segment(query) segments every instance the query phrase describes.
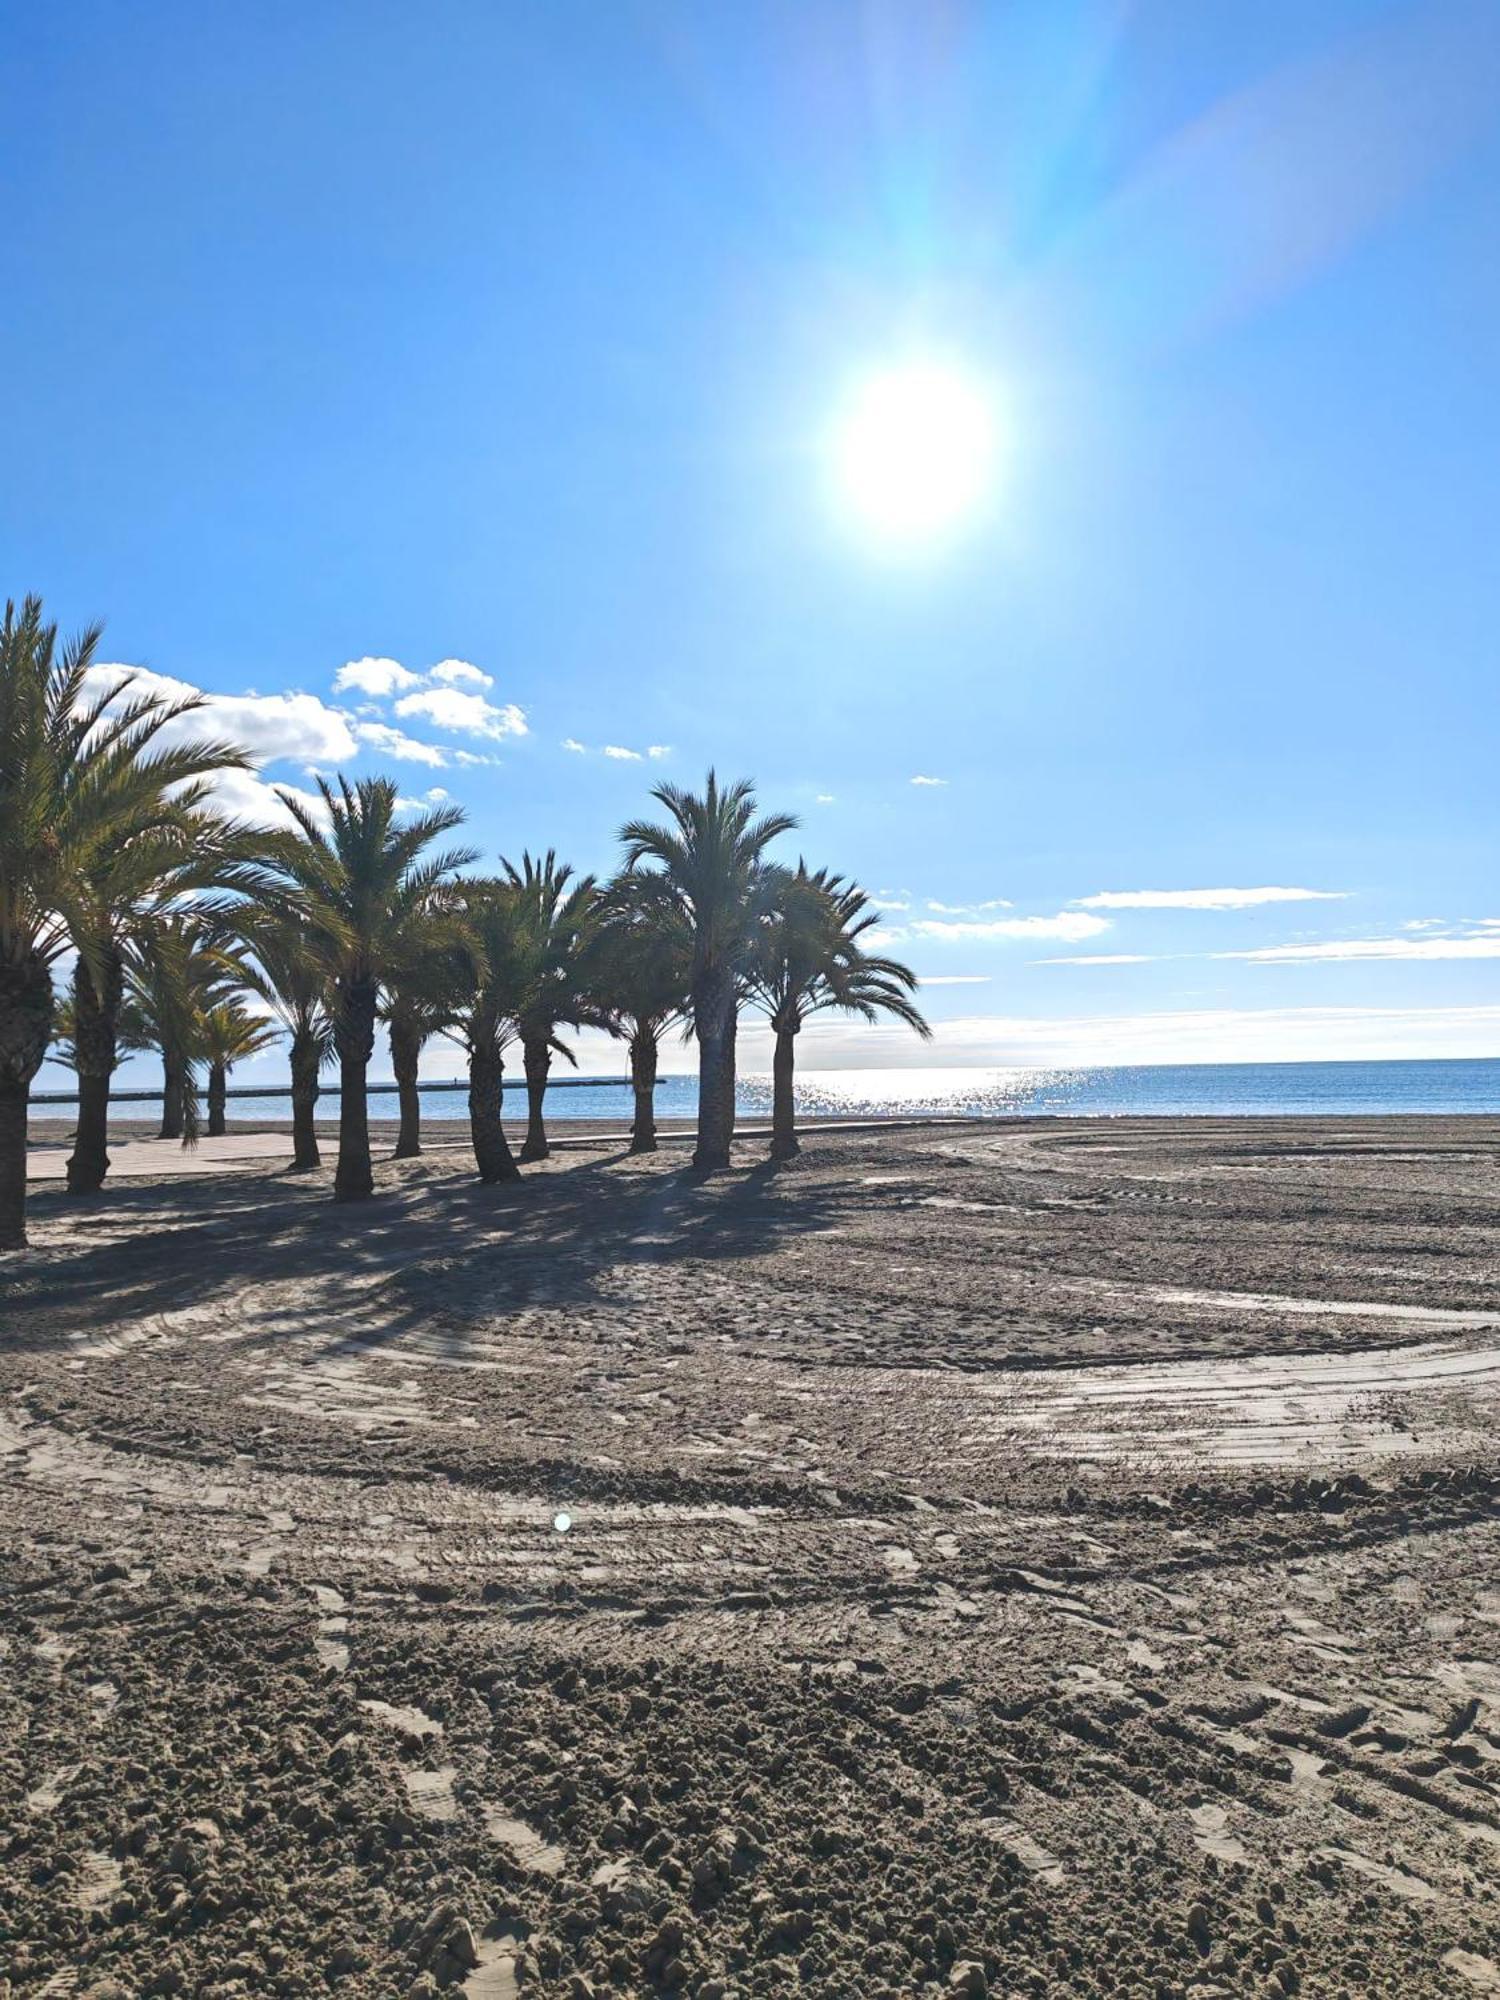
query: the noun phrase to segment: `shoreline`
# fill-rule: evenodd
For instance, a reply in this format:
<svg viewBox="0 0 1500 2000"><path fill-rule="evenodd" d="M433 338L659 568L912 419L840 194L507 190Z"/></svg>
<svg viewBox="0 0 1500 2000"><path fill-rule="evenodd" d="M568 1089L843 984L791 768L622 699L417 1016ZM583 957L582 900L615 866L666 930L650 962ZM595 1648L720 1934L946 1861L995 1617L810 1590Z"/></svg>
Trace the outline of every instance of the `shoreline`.
<svg viewBox="0 0 1500 2000"><path fill-rule="evenodd" d="M1458 1125L1464 1132L1481 1123L1500 1129L1500 1112L1481 1107L1474 1110L1260 1111L981 1112L797 1112L797 1131L871 1131L947 1127L1010 1130L1042 1125L1048 1129L1113 1130L1139 1125L1152 1129L1258 1128L1281 1123L1302 1127ZM553 1144L571 1138L629 1138L630 1118L574 1118L563 1116L547 1119ZM423 1116L422 1145L468 1145L467 1113L448 1117ZM52 1147L71 1142L76 1127L73 1117L32 1116L28 1124L28 1144ZM155 1138L159 1118L110 1116L109 1143L119 1144ZM268 1134L291 1137L291 1118L247 1116L229 1119L227 1137ZM769 1112L747 1114L735 1125L735 1138L763 1137L771 1131ZM655 1119L658 1136L680 1136L697 1130L693 1117L666 1115ZM367 1124L372 1140L394 1140L400 1127L397 1117L370 1116ZM338 1138L338 1117L318 1115L314 1124L320 1141ZM526 1115L505 1115L503 1123L508 1139L525 1137Z"/></svg>

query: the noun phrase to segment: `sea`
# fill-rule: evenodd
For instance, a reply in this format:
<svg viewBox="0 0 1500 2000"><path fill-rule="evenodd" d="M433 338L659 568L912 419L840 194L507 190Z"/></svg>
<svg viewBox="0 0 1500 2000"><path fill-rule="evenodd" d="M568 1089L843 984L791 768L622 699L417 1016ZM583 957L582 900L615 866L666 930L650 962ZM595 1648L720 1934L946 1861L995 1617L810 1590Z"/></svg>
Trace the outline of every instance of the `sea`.
<svg viewBox="0 0 1500 2000"><path fill-rule="evenodd" d="M806 1070L797 1077L796 1100L800 1113L860 1118L923 1115L990 1117L1291 1116L1378 1114L1500 1114L1500 1058L1076 1067L980 1067ZM629 1120L632 1098L624 1081L564 1079L547 1093L548 1122L588 1119ZM660 1077L655 1098L658 1118L691 1118L696 1110L696 1075L674 1074ZM768 1114L772 1096L769 1076L744 1075L738 1085L738 1110L748 1119ZM435 1120L467 1118L465 1092L425 1090L423 1116ZM231 1103L231 1117L290 1118L290 1099L270 1097ZM506 1076L506 1119L525 1115L520 1077ZM369 1107L373 1116L395 1116L395 1097L375 1094ZM320 1108L328 1116L334 1107L328 1091Z"/></svg>

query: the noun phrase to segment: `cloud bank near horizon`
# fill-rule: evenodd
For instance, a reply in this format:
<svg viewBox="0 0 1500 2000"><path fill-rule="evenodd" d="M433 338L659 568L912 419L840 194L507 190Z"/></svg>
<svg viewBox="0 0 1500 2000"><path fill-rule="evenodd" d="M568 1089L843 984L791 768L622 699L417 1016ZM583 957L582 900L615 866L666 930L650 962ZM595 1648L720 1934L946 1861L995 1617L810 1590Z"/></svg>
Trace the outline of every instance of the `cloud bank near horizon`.
<svg viewBox="0 0 1500 2000"><path fill-rule="evenodd" d="M1118 892L1102 892L1073 900L1077 907L1089 909L1109 909L1240 910L1273 904L1346 899L1351 892L1322 890L1300 887L1262 886L1186 889L1152 889Z"/></svg>

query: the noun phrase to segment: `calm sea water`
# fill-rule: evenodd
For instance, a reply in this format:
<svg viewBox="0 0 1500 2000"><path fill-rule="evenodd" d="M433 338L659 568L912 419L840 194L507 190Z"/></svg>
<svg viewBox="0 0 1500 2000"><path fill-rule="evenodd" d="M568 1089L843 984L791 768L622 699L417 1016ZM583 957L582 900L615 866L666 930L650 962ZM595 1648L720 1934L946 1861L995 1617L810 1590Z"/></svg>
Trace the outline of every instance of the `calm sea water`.
<svg viewBox="0 0 1500 2000"><path fill-rule="evenodd" d="M1418 1113L1500 1113L1500 1059L1060 1068L950 1068L808 1071L798 1078L797 1099L801 1112L850 1116L933 1114L987 1116L1292 1115ZM546 1102L549 1120L629 1118L629 1089L608 1084L552 1089ZM656 1100L658 1117L692 1117L696 1107L695 1075L662 1076ZM751 1117L768 1113L771 1099L769 1077L744 1076L737 1092L741 1111ZM467 1118L464 1093L424 1092L424 1116L434 1119ZM231 1117L290 1117L290 1100L271 1098L231 1103ZM395 1116L395 1098L377 1095L370 1102L373 1116ZM524 1094L506 1091L507 1118L524 1116ZM335 1102L325 1097L322 1109L331 1115Z"/></svg>

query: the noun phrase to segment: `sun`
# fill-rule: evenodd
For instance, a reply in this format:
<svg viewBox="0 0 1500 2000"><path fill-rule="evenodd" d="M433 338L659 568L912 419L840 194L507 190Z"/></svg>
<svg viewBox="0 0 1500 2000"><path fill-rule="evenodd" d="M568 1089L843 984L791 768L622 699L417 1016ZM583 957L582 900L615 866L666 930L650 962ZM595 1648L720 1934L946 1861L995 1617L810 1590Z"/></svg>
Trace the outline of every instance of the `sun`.
<svg viewBox="0 0 1500 2000"><path fill-rule="evenodd" d="M998 444L996 407L989 385L978 375L946 359L918 358L868 371L852 383L829 429L828 462L834 503L839 516L866 538L891 549L918 549L946 541L976 516L992 490Z"/></svg>

